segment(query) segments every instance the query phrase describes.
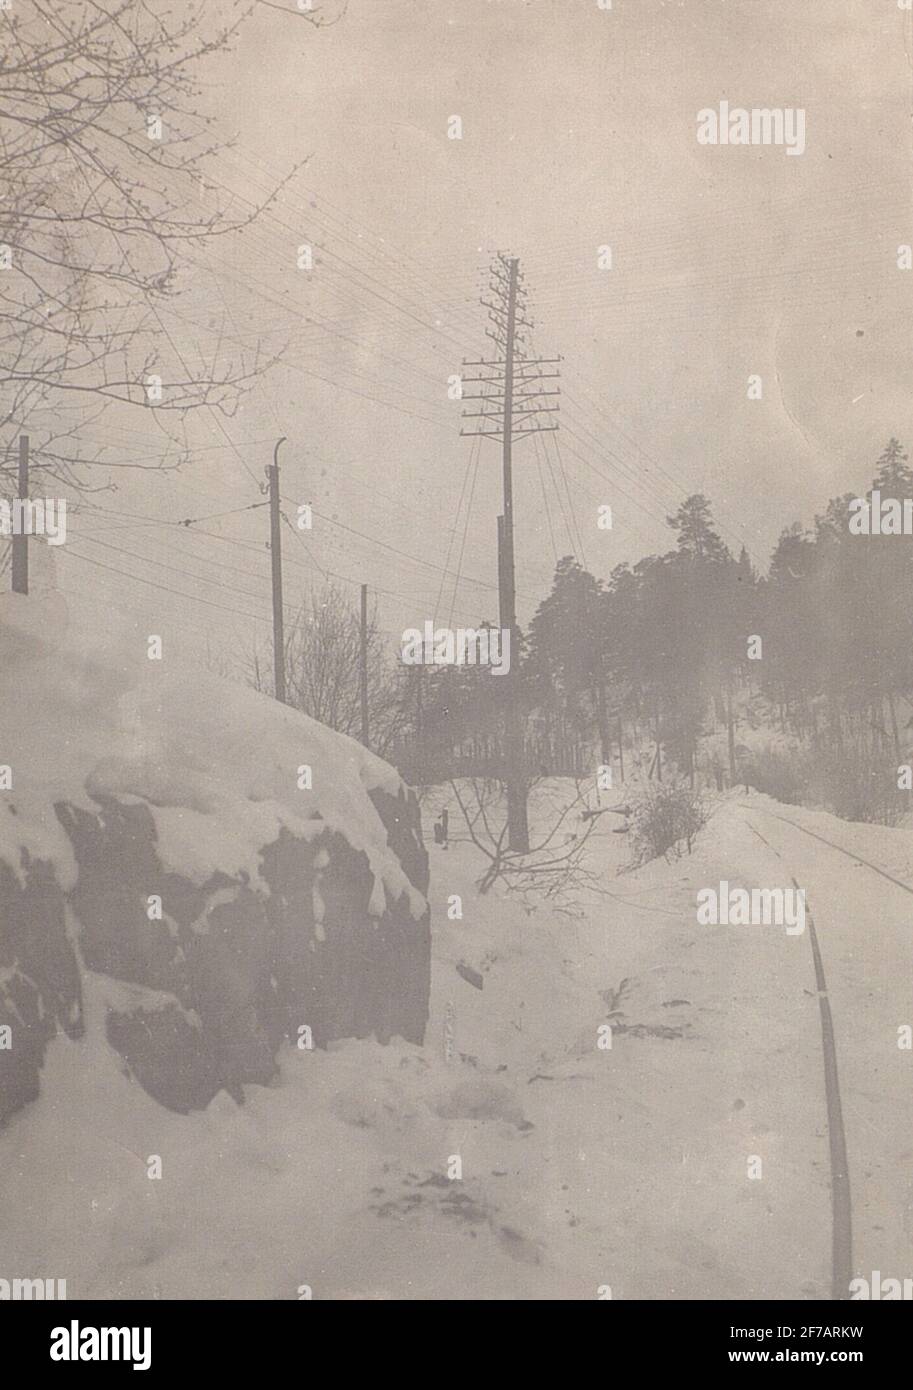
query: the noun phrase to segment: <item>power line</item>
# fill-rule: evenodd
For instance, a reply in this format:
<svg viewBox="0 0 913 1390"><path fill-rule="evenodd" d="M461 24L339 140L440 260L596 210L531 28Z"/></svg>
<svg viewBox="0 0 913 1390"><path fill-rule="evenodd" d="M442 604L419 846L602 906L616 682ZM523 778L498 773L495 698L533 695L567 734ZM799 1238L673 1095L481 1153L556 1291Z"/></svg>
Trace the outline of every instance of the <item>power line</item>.
<svg viewBox="0 0 913 1390"><path fill-rule="evenodd" d="M259 595L220 580L210 579L176 565L169 563L169 571L211 586L222 588L250 599L259 600ZM100 541L93 537L84 536L77 539L87 540L92 544L138 560L149 565L160 566L160 561L123 548L108 542ZM284 604L283 606L294 611L296 605ZM264 601L269 601L265 594Z"/></svg>
<svg viewBox="0 0 913 1390"><path fill-rule="evenodd" d="M241 611L213 601L201 598L197 595L185 593L151 580L144 579L127 571L82 554L69 548L68 553L85 562L119 575L133 581L196 603L249 619L256 622L263 622L271 627L271 619Z"/></svg>
<svg viewBox="0 0 913 1390"><path fill-rule="evenodd" d="M326 522L360 538L375 546L383 548L412 563L420 565L449 576L454 575L452 571L404 551L390 543L371 536L312 508L313 514ZM497 585L463 575L464 581L485 589L496 591ZM292 505L296 505L293 500L283 495L283 500Z"/></svg>
<svg viewBox="0 0 913 1390"><path fill-rule="evenodd" d="M466 541L471 518L472 506L482 447L480 439L475 446L475 458L472 468L472 474L465 515L464 526L457 563L457 571L454 583L447 625L452 626L462 570ZM472 446L470 452L470 461L472 461ZM442 586L444 581L442 576Z"/></svg>

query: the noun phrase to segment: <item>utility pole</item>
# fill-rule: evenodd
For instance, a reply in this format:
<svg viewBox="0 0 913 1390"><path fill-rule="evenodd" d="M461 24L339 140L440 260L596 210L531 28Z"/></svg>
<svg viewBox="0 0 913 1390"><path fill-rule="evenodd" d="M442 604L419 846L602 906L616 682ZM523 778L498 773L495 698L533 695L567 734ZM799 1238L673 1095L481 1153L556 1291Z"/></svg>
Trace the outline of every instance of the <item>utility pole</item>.
<svg viewBox="0 0 913 1390"><path fill-rule="evenodd" d="M526 296L518 259L499 255L491 267L490 299L482 298L491 325L485 332L496 344L497 355L493 360L465 361L463 365L480 369L480 375L462 378L463 385L474 384L480 388L476 394L463 394L463 400L479 402L480 410L464 412L464 419L479 420L479 424L460 433L501 440L503 513L498 518L499 623L502 631L510 632L511 665L506 680L507 706L505 740L509 847L517 853L528 853L529 841L523 720L519 719L519 630L517 626L514 550L513 443L526 435L557 430L557 423L542 422L539 416L558 412L558 404L545 404L545 398L560 395L560 388L544 389L538 383L559 377L559 371L543 372L544 366L555 366L561 359L538 359L527 356L527 333L533 326L526 316Z"/></svg>
<svg viewBox="0 0 913 1390"><path fill-rule="evenodd" d="M275 698L281 702L286 703L286 694L282 581L280 513L280 499L278 450L287 437L282 437L275 443L273 464L266 468L268 483L270 511L270 537L272 584L274 665Z"/></svg>
<svg viewBox="0 0 913 1390"><path fill-rule="evenodd" d="M361 714L361 740L365 747L370 747L369 738L368 673L368 643L367 639L368 625L367 615L368 611L368 584L361 584L360 626L360 692Z"/></svg>
<svg viewBox="0 0 913 1390"><path fill-rule="evenodd" d="M516 609L513 522L512 446L514 374L514 360L516 336L516 310L518 275L518 260L513 258L508 261L508 279L506 297L503 416L502 449L502 479L503 517L502 538L505 550L502 571L503 592L499 594L501 628L510 630L512 637L516 626Z"/></svg>
<svg viewBox="0 0 913 1390"><path fill-rule="evenodd" d="M28 536L25 530L25 515L18 533L14 530L12 538L11 573L12 592L28 595ZM24 501L29 495L29 435L19 435L18 483L18 497Z"/></svg>

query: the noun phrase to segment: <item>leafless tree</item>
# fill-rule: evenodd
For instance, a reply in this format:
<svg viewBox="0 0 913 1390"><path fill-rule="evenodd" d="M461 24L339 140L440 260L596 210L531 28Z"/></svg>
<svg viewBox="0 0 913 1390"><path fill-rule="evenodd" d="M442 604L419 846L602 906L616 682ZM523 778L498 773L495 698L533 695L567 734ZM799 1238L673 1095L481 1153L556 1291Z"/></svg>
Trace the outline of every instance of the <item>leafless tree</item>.
<svg viewBox="0 0 913 1390"><path fill-rule="evenodd" d="M231 43L258 0L225 0L217 7L193 0L18 0L0 10L0 164L4 195L0 223L0 451L7 475L16 467L11 454L17 435L26 428L32 439L34 471L78 494L111 487L109 469L175 467L185 458L184 418L201 405L231 416L246 386L270 364L257 354L229 356L221 340L210 354L177 346L169 332L162 308L177 293L192 250L245 227L273 201L295 170L261 203L238 212L205 174L218 147L207 119L197 109L200 75ZM161 457L132 463L87 438L87 429L113 404L143 410L162 434ZM320 24L319 12L301 16Z"/></svg>
<svg viewBox="0 0 913 1390"><path fill-rule="evenodd" d="M521 854L511 850L507 844L508 822L502 784L494 780L468 779L463 785L453 780L451 786L471 841L487 860L487 865L478 882L479 893L487 893L498 879L508 891L521 897L531 910L537 897L547 900L554 911L575 916L580 910L579 893L596 885L597 875L585 866L586 846L595 826L585 786L576 781L574 795L562 805L555 807L539 835L533 838L528 854Z"/></svg>
<svg viewBox="0 0 913 1390"><path fill-rule="evenodd" d="M361 664L360 613L343 588L328 581L323 587L314 591L294 616L286 634L285 651L287 702L320 722L355 738L361 734L360 672ZM367 644L369 723L370 747L381 756L385 755L407 721L402 676L391 655L389 641L379 629L376 607L368 613ZM272 690L272 657L254 651L247 675L256 689Z"/></svg>

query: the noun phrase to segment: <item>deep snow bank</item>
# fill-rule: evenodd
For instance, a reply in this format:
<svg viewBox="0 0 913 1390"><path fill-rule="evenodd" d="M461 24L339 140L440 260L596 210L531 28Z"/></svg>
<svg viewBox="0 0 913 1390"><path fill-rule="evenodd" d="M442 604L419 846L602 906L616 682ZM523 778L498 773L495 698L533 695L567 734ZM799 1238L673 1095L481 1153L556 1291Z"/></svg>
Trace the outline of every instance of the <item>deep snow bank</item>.
<svg viewBox="0 0 913 1390"><path fill-rule="evenodd" d="M205 1106L222 1087L238 1097L244 1083L270 1080L281 1040L312 1037L316 1046L345 1036L422 1040L427 1017L430 965L427 862L416 801L393 770L354 742L265 697L204 671L180 669L167 651L150 660L149 634L118 615L107 615L104 630L57 593L38 598L0 597L0 769L0 884L0 1121L38 1094L45 1050L59 1029L76 1040L85 1032L86 971L101 977L107 1041L151 1096L176 1111Z"/></svg>

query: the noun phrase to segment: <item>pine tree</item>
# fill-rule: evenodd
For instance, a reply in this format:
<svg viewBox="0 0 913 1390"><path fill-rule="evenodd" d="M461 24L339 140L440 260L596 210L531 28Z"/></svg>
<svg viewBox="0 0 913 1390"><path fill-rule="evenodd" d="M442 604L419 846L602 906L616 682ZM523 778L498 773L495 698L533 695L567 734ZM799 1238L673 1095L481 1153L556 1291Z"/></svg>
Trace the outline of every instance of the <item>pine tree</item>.
<svg viewBox="0 0 913 1390"><path fill-rule="evenodd" d="M677 542L679 553L695 559L722 561L731 559L728 549L718 534L711 514L709 500L702 494L695 494L688 497L680 506L674 516L667 517L668 524L678 533Z"/></svg>
<svg viewBox="0 0 913 1390"><path fill-rule="evenodd" d="M873 490L878 490L884 498L913 498L913 472L908 465L908 456L897 439L892 436L875 465L878 470L872 486Z"/></svg>
<svg viewBox="0 0 913 1390"><path fill-rule="evenodd" d="M579 736L586 736L594 726L604 748L608 745L605 692L606 680L606 623L608 611L606 596L599 581L569 555L558 562L554 577L552 591L540 605L530 624L530 677L536 688L540 704L557 710Z"/></svg>

